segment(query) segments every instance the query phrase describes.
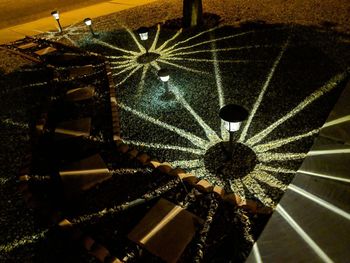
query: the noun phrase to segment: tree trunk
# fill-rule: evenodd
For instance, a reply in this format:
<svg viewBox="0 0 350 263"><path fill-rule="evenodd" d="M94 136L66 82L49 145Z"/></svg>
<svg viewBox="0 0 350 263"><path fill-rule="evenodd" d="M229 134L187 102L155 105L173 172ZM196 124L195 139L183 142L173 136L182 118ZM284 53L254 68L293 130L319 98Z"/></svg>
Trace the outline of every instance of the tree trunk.
<svg viewBox="0 0 350 263"><path fill-rule="evenodd" d="M183 24L184 28L186 28L201 25L203 21L202 20L202 0L183 0Z"/></svg>

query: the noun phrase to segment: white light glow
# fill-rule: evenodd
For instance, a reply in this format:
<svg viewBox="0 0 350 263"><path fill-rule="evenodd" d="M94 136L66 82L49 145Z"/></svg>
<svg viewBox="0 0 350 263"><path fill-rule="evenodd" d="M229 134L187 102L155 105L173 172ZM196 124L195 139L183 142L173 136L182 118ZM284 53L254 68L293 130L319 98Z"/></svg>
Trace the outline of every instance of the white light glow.
<svg viewBox="0 0 350 263"><path fill-rule="evenodd" d="M198 149L189 148L172 145L169 145L157 143L147 143L138 141L128 140L124 140L126 139L122 140L126 143L133 145L144 147L151 148L161 149L174 150L192 153L197 155L201 155L205 154L205 151Z"/></svg>
<svg viewBox="0 0 350 263"><path fill-rule="evenodd" d="M221 140L214 130L209 127L206 123L194 110L189 104L183 97L179 91L174 85L171 89L176 98L195 119L202 128L203 130L206 134L206 136L210 141L213 144L218 142L221 141Z"/></svg>
<svg viewBox="0 0 350 263"><path fill-rule="evenodd" d="M254 136L248 140L247 139L247 144L251 146L258 143L268 135L275 129L280 125L297 114L310 104L325 94L329 92L338 86L339 83L345 79L348 75L347 71L343 72L343 73L339 74L334 77L323 86L311 94L300 103L293 109L288 113L278 120L276 121L265 129Z"/></svg>
<svg viewBox="0 0 350 263"><path fill-rule="evenodd" d="M303 153L274 153L266 152L264 153L258 154L257 156L260 162L264 162L281 161L296 160L305 158L307 154Z"/></svg>
<svg viewBox="0 0 350 263"><path fill-rule="evenodd" d="M329 263L333 263L333 260L328 257L328 256L316 243L300 226L283 208L281 205L278 205L276 209L276 210L286 221L300 236L320 258L324 262Z"/></svg>
<svg viewBox="0 0 350 263"><path fill-rule="evenodd" d="M273 149L278 148L282 146L296 141L304 138L312 136L318 133L319 131L319 129L315 129L307 133L290 137L276 140L264 144L260 144L253 147L254 151L258 152L259 153L265 152Z"/></svg>
<svg viewBox="0 0 350 263"><path fill-rule="evenodd" d="M297 185L290 184L288 188L293 191L316 203L325 208L343 217L348 220L350 220L350 214L334 205L310 193L296 186Z"/></svg>
<svg viewBox="0 0 350 263"><path fill-rule="evenodd" d="M57 20L59 20L60 16L59 18L59 12L58 11L54 11L50 14Z"/></svg>
<svg viewBox="0 0 350 263"><path fill-rule="evenodd" d="M324 150L320 150L310 151L308 154L308 156L312 156L325 155L344 154L346 154L350 153L350 148L346 148L348 149L340 149Z"/></svg>
<svg viewBox="0 0 350 263"><path fill-rule="evenodd" d="M324 128L325 128L336 125L346 122L350 121L350 115L346 115L346 116L330 121L325 123L323 127Z"/></svg>
<svg viewBox="0 0 350 263"><path fill-rule="evenodd" d="M168 82L170 78L169 74L168 76L160 76L161 81L166 82Z"/></svg>
<svg viewBox="0 0 350 263"><path fill-rule="evenodd" d="M193 160L179 160L170 162L170 163L173 167L186 168L188 169L193 168L204 167L204 164L203 159L195 159Z"/></svg>
<svg viewBox="0 0 350 263"><path fill-rule="evenodd" d="M92 20L88 18L84 20L85 25L90 26L92 25Z"/></svg>
<svg viewBox="0 0 350 263"><path fill-rule="evenodd" d="M257 243L254 243L253 248L253 252L256 263L263 263L260 253Z"/></svg>
<svg viewBox="0 0 350 263"><path fill-rule="evenodd" d="M240 136L239 141L244 141L251 123L256 113L256 112L260 105L267 89L270 84L272 78L274 74L276 69L280 62L282 57L286 50L289 43L288 39L284 45L283 45L281 50L272 67L263 86L259 95L251 111L245 126Z"/></svg>
<svg viewBox="0 0 350 263"><path fill-rule="evenodd" d="M129 107L122 103L119 103L119 106L123 109L132 113L145 120L164 128L176 133L181 136L187 139L193 144L203 149L207 149L208 145L208 142L192 134L181 129L158 120L141 112L135 110Z"/></svg>
<svg viewBox="0 0 350 263"><path fill-rule="evenodd" d="M139 35L141 40L143 41L148 40L148 32L144 32L146 33L140 33Z"/></svg>
<svg viewBox="0 0 350 263"><path fill-rule="evenodd" d="M321 178L328 179L336 181L342 181L340 182L350 183L350 179L341 177L332 176L315 172L308 171L302 170L298 170L298 173L302 173L303 174L312 176Z"/></svg>
<svg viewBox="0 0 350 263"><path fill-rule="evenodd" d="M239 130L241 125L241 122L232 122L222 121L224 122L224 126L226 130L230 132L234 132Z"/></svg>

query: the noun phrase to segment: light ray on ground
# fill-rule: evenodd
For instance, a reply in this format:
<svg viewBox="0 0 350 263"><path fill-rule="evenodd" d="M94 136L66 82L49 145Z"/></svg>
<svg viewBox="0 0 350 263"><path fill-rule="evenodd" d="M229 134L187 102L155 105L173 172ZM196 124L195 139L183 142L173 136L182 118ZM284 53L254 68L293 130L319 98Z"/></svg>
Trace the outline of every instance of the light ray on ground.
<svg viewBox="0 0 350 263"><path fill-rule="evenodd" d="M185 138L191 142L193 144L203 149L207 149L208 145L209 142L198 137L192 134L174 126L163 122L159 120L131 108L122 103L119 103L119 106L123 109L132 113L140 118L157 125L163 128L171 131Z"/></svg>
<svg viewBox="0 0 350 263"><path fill-rule="evenodd" d="M247 141L247 144L251 146L254 145L259 142L272 132L275 129L280 125L297 114L310 104L319 98L323 95L329 92L338 86L338 84L342 81L348 76L348 72L343 72L345 73L338 74L319 89L314 92L305 99L293 109L288 113L265 129L254 136Z"/></svg>
<svg viewBox="0 0 350 263"><path fill-rule="evenodd" d="M192 49L193 48L204 45L209 44L213 42L218 42L218 41L230 39L245 35L256 31L248 31L246 32L245 32L233 35L222 37L205 41L191 45L174 49L175 48L172 48L168 51L163 51L165 55L169 55L174 53L180 50Z"/></svg>
<svg viewBox="0 0 350 263"><path fill-rule="evenodd" d="M138 54L137 52L124 49L117 47L101 40L94 38L93 38L92 42L93 42L100 45L107 47L111 49L120 51L124 53L135 55L139 55Z"/></svg>
<svg viewBox="0 0 350 263"><path fill-rule="evenodd" d="M214 61L215 60L209 59L205 59L189 58L185 58L169 57L165 57L164 60L168 60L183 61L200 62L204 62L213 63ZM244 63L259 62L256 60L216 60L216 62L223 63Z"/></svg>
<svg viewBox="0 0 350 263"><path fill-rule="evenodd" d="M112 175L121 175L130 174L143 173L148 172L151 170L148 168L121 168L117 169L109 170Z"/></svg>
<svg viewBox="0 0 350 263"><path fill-rule="evenodd" d="M264 162L281 161L294 160L303 159L308 155L305 153L276 153L264 152L266 153L257 154L257 156L260 162Z"/></svg>
<svg viewBox="0 0 350 263"><path fill-rule="evenodd" d="M157 188L148 192L139 198L129 201L124 202L123 204L117 205L111 208L106 208L100 211L88 214L83 215L72 219L71 222L74 224L79 224L90 221L94 220L99 220L105 216L107 215L116 214L123 211L128 210L128 209L144 203L152 200L160 196L164 193L177 186L180 182L179 180L172 180L165 184L160 186Z"/></svg>
<svg viewBox="0 0 350 263"><path fill-rule="evenodd" d="M155 50L155 52L159 52L160 53L169 43L177 38L182 32L182 28L178 30L174 36L164 42L160 47Z"/></svg>
<svg viewBox="0 0 350 263"><path fill-rule="evenodd" d="M245 177L242 180L247 189L249 190L251 194L252 194L257 198L259 199L261 203L268 207L273 207L277 204L268 196L267 190L263 189L260 185L258 181L251 176L250 175Z"/></svg>
<svg viewBox="0 0 350 263"><path fill-rule="evenodd" d="M257 243L255 242L253 246L253 252L255 260L256 263L263 263L259 249Z"/></svg>
<svg viewBox="0 0 350 263"><path fill-rule="evenodd" d="M178 64L173 63L162 59L158 59L157 61L165 64L185 70L192 72L199 73L199 74L203 74L207 75L209 73L207 72L198 70L183 66L182 66Z"/></svg>
<svg viewBox="0 0 350 263"><path fill-rule="evenodd" d="M137 67L137 64L135 63L129 63L128 65L118 66L112 66L111 69L123 69L123 70L116 72L118 73L113 73L113 76L117 76L124 73L125 72L131 70L136 67Z"/></svg>
<svg viewBox="0 0 350 263"><path fill-rule="evenodd" d="M174 145L170 145L158 143L148 143L137 141L130 140L126 140L124 139L123 141L128 144L130 144L143 147L159 149L171 150L175 150L180 151L192 153L198 155L202 155L206 152L205 151L198 149L183 147L178 146Z"/></svg>
<svg viewBox="0 0 350 263"><path fill-rule="evenodd" d="M142 94L145 84L145 78L148 70L150 66L151 65L147 64L143 67L142 72L141 79L137 89L136 96L138 96L140 98Z"/></svg>
<svg viewBox="0 0 350 263"><path fill-rule="evenodd" d="M196 159L192 160L179 160L170 162L170 163L173 167L186 168L191 168L204 167L204 164L203 159Z"/></svg>
<svg viewBox="0 0 350 263"><path fill-rule="evenodd" d="M222 80L221 75L220 67L218 62L217 53L215 50L217 50L216 46L216 42L215 41L211 43L211 47L213 62L215 79L216 81L217 90L219 102L219 108L221 109L224 105L224 96ZM220 129L221 133L221 137L224 141L228 140L229 134L225 127L224 123L221 121ZM210 34L210 38L214 40L214 38L212 34Z"/></svg>
<svg viewBox="0 0 350 263"><path fill-rule="evenodd" d="M299 135L281 139L276 140L263 144L258 145L253 147L254 151L258 153L260 153L268 151L273 149L278 148L289 143L291 143L307 137L313 136L319 132L319 129L315 129L311 131L304 134Z"/></svg>
<svg viewBox="0 0 350 263"><path fill-rule="evenodd" d="M325 155L344 154L346 154L350 153L350 149L349 148L347 149L340 149L324 150L317 150L308 152L308 156L312 156Z"/></svg>
<svg viewBox="0 0 350 263"><path fill-rule="evenodd" d="M5 244L1 244L0 247L0 252L5 253L10 253L14 250L22 246L23 246L35 243L44 238L45 238L46 234L47 234L48 230L44 230L40 232L39 233L28 236L23 237L20 239L15 240L12 242Z"/></svg>
<svg viewBox="0 0 350 263"><path fill-rule="evenodd" d="M208 170L203 166L198 166L200 167L194 167L190 170L189 174L190 173L197 177L198 178L202 178L206 175L208 174Z"/></svg>
<svg viewBox="0 0 350 263"><path fill-rule="evenodd" d="M350 220L350 214L347 212L328 202L316 196L295 185L291 184L290 184L288 188L293 191L312 201L325 208L343 217L348 220Z"/></svg>
<svg viewBox="0 0 350 263"><path fill-rule="evenodd" d="M120 61L120 62L121 63L126 62L130 62L130 60L134 60L138 57L139 53L136 54L138 55L122 55L118 56L110 55L105 57L108 58L109 58L113 60L122 59L126 60L124 61ZM114 61L113 63L118 64L119 62L119 61ZM113 62L109 62L111 63Z"/></svg>
<svg viewBox="0 0 350 263"><path fill-rule="evenodd" d="M176 98L185 108L195 119L202 128L205 133L207 138L209 139L211 143L216 143L221 141L221 140L217 135L214 130L211 129L205 122L193 109L183 97L180 93L177 87L173 86L171 86L171 90L174 94Z"/></svg>
<svg viewBox="0 0 350 263"><path fill-rule="evenodd" d="M12 126L23 129L28 129L29 127L29 125L25 123L15 121L11 119L8 118L6 119L1 120L1 123L4 124Z"/></svg>
<svg viewBox="0 0 350 263"><path fill-rule="evenodd" d="M297 172L293 170L280 167L276 167L268 166L261 164L257 164L255 168L257 170L262 170L272 172L279 173L294 174Z"/></svg>
<svg viewBox="0 0 350 263"><path fill-rule="evenodd" d="M155 51L157 43L158 43L160 31L161 29L160 24L157 24L157 29L155 37L150 48L149 47L149 52L151 52Z"/></svg>
<svg viewBox="0 0 350 263"><path fill-rule="evenodd" d="M111 69L115 70L120 69L128 70L129 69L133 69L131 68L136 67L139 65L136 62L132 61L129 62L124 64L120 64L117 66L111 66ZM122 74L119 72L115 73L113 74Z"/></svg>
<svg viewBox="0 0 350 263"><path fill-rule="evenodd" d="M72 39L67 35L65 35L64 38L66 38L73 46L78 47L79 45Z"/></svg>
<svg viewBox="0 0 350 263"><path fill-rule="evenodd" d="M136 44L140 51L141 52L143 53L147 51L146 50L143 46L139 41L135 34L130 29L125 26L124 27L129 34Z"/></svg>
<svg viewBox="0 0 350 263"><path fill-rule="evenodd" d="M124 65L134 63L136 62L132 60L134 59L128 59L124 61L110 61L111 64L116 65Z"/></svg>
<svg viewBox="0 0 350 263"><path fill-rule="evenodd" d="M153 68L157 70L155 71L159 71L161 69L157 62L154 61L150 63Z"/></svg>
<svg viewBox="0 0 350 263"><path fill-rule="evenodd" d="M137 71L141 68L143 67L140 65L138 66L134 69L122 80L115 85L115 87L117 87L121 85L126 81ZM112 75L115 76L117 75Z"/></svg>
<svg viewBox="0 0 350 263"><path fill-rule="evenodd" d="M270 174L266 172L262 171L257 171L255 170L249 174L259 181L267 184L272 187L280 189L284 191L286 190L288 186Z"/></svg>
<svg viewBox="0 0 350 263"><path fill-rule="evenodd" d="M289 38L282 47L282 48L271 69L264 84L258 97L251 111L247 121L244 127L240 136L239 141L243 142L244 141L252 121L262 101L268 87L269 87L272 77L273 77L277 67L279 64L283 55L285 52L289 43Z"/></svg>
<svg viewBox="0 0 350 263"><path fill-rule="evenodd" d="M348 115L343 117L330 121L325 123L323 127L324 128L332 126L346 122L350 121L350 115Z"/></svg>
<svg viewBox="0 0 350 263"><path fill-rule="evenodd" d="M230 48L208 49L191 51L185 52L181 52L173 53L164 57L170 58L176 56L181 56L195 54L201 53L216 52L221 52L236 51L241 50L258 48L273 47L273 45L249 45L251 46L234 47Z"/></svg>
<svg viewBox="0 0 350 263"><path fill-rule="evenodd" d="M234 194L235 193L238 194L244 203L246 200L246 193L244 189L244 183L241 179L237 179L235 180L229 180L230 184L230 188Z"/></svg>
<svg viewBox="0 0 350 263"><path fill-rule="evenodd" d="M302 228L285 210L281 205L278 205L276 209L276 210L286 221L299 235L306 243L319 257L323 262L329 263L333 263L333 260L328 257L328 256L315 242Z"/></svg>
<svg viewBox="0 0 350 263"><path fill-rule="evenodd" d="M350 179L349 178L345 178L341 177L328 175L320 173L308 171L302 170L298 170L298 173L315 177L337 181L348 183L350 183Z"/></svg>
<svg viewBox="0 0 350 263"><path fill-rule="evenodd" d="M0 178L0 185L5 185L9 180L10 179L4 178Z"/></svg>
<svg viewBox="0 0 350 263"><path fill-rule="evenodd" d="M199 37L204 34L211 32L219 28L220 27L215 27L210 29L209 29L205 31L203 31L193 36L181 41L179 41L172 46L166 49L162 50L163 52L164 53L175 48L175 47L188 42L194 39Z"/></svg>

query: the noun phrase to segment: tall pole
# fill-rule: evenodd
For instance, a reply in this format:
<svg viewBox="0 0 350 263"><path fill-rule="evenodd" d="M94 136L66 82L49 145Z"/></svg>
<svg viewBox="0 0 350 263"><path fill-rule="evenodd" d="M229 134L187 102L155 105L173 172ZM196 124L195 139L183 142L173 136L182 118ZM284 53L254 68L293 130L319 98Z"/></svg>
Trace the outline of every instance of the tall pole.
<svg viewBox="0 0 350 263"><path fill-rule="evenodd" d="M169 91L169 82L167 81L164 83L165 87L165 92L168 93Z"/></svg>
<svg viewBox="0 0 350 263"><path fill-rule="evenodd" d="M60 32L64 31L62 29L62 27L60 23L59 19L56 19L57 22L59 27L59 32Z"/></svg>
<svg viewBox="0 0 350 263"><path fill-rule="evenodd" d="M229 133L229 149L228 154L229 152L229 158L231 158L233 154L233 145L234 137L234 133L235 132L231 131Z"/></svg>

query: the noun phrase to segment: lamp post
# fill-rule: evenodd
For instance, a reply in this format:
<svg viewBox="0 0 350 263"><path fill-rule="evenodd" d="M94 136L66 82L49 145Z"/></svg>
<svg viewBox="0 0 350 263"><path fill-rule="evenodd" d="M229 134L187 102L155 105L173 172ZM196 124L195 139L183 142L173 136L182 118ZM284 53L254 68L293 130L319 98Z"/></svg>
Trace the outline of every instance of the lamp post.
<svg viewBox="0 0 350 263"><path fill-rule="evenodd" d="M169 71L167 68L163 68L158 71L158 76L164 84L165 88L165 92L168 93L169 91L169 86L168 82L170 78Z"/></svg>
<svg viewBox="0 0 350 263"><path fill-rule="evenodd" d="M55 19L57 21L59 28L59 32L62 32L63 31L59 20L59 13L56 9L55 11L52 11L51 14Z"/></svg>
<svg viewBox="0 0 350 263"><path fill-rule="evenodd" d="M140 27L137 31L138 35L139 34L141 41L145 41L145 44L146 54L148 54L148 48L146 43L147 43L146 41L148 40L149 30L147 27Z"/></svg>
<svg viewBox="0 0 350 263"><path fill-rule="evenodd" d="M92 26L92 19L90 18L85 18L84 21L85 25L88 26L91 33L93 37L94 37L98 36L94 33Z"/></svg>
<svg viewBox="0 0 350 263"><path fill-rule="evenodd" d="M229 159L233 158L232 157L233 149L233 138L234 132L238 131L240 127L242 122L247 119L248 115L248 111L246 109L239 105L233 104L228 104L221 108L219 112L219 117L223 120L225 128L228 130L230 135L229 140L229 149L228 153L229 155Z"/></svg>

